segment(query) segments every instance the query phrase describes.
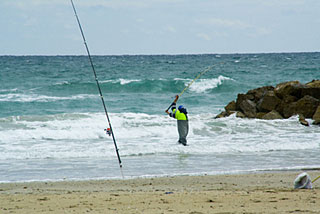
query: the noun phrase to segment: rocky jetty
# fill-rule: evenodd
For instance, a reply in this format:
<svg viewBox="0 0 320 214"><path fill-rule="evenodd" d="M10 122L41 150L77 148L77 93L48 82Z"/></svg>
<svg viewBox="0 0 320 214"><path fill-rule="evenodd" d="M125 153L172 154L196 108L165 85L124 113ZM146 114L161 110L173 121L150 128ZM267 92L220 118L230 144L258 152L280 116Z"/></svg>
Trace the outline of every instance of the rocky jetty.
<svg viewBox="0 0 320 214"><path fill-rule="evenodd" d="M237 117L246 118L271 119L283 119L288 118L294 115L299 115L299 119L300 123L307 126L309 125L305 118L313 119L313 124L320 125L320 80L314 80L308 83L303 84L298 81L282 82L275 87L271 86L266 86L250 90L245 94L238 94L236 100L231 102L226 106L224 111L217 115L216 118L226 117L235 113Z"/></svg>

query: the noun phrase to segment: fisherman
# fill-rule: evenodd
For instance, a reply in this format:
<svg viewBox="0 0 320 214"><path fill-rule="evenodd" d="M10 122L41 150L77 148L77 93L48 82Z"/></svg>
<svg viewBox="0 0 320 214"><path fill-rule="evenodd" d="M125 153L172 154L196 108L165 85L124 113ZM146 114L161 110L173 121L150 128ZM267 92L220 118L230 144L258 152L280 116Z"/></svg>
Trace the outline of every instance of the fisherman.
<svg viewBox="0 0 320 214"><path fill-rule="evenodd" d="M176 105L176 104L179 98L179 95L176 95L176 97L172 104L171 103L171 108L172 112L169 112L167 109L166 112L169 116L174 118L177 119L177 125L179 136L179 143L185 146L187 145L187 141L186 138L188 134L189 127L188 122L188 118L186 109L181 105L180 105L177 110Z"/></svg>

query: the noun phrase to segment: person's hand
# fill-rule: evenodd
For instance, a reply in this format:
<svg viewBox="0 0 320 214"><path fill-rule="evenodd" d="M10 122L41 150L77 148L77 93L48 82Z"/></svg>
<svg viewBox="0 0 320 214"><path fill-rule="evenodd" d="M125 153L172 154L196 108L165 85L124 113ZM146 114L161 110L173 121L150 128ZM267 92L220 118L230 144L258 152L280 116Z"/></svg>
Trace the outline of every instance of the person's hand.
<svg viewBox="0 0 320 214"><path fill-rule="evenodd" d="M164 111L168 114L169 114L169 111L168 110Z"/></svg>

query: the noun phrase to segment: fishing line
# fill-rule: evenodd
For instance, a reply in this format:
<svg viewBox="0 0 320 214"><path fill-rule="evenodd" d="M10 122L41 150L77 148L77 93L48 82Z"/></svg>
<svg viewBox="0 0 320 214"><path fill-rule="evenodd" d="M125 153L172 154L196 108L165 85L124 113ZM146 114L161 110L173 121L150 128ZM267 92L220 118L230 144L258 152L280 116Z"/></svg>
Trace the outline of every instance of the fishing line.
<svg viewBox="0 0 320 214"><path fill-rule="evenodd" d="M211 65L213 66L210 66L206 69L198 74L196 78L191 81L182 91L179 95L179 99L187 89L198 79L204 74L213 68L215 65ZM172 105L172 104L167 108L167 112L169 110Z"/></svg>
<svg viewBox="0 0 320 214"><path fill-rule="evenodd" d="M82 28L81 24L79 19L74 5L73 0L71 0L71 2L76 19L82 36L83 40L87 53L89 60L95 79L100 96L104 109L105 113L109 126L109 133L111 133L115 148L119 164L122 176L122 178L124 178L122 168L122 164L120 156L118 147L117 146L115 138L111 124L110 120L104 100L100 86L96 73L94 66L89 50Z"/></svg>

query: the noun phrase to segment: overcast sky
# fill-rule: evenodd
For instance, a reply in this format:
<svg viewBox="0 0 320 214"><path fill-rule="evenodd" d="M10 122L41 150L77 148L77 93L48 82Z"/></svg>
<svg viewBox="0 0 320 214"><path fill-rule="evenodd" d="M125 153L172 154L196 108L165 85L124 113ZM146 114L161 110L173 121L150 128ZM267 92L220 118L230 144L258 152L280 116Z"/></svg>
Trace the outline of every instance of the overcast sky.
<svg viewBox="0 0 320 214"><path fill-rule="evenodd" d="M320 0L74 0L91 53L101 55L140 54L187 54L210 53L251 53L274 52L311 52L320 51ZM0 0L0 21L1 25L0 40L0 55L82 55L86 54L81 35L69 0Z"/></svg>

